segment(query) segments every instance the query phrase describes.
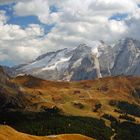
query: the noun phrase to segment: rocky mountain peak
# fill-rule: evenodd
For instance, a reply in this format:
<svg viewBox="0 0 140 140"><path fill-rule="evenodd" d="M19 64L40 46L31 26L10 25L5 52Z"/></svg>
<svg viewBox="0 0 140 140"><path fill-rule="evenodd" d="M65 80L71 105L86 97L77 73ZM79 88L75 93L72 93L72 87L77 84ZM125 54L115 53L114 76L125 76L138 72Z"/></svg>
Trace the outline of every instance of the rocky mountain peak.
<svg viewBox="0 0 140 140"><path fill-rule="evenodd" d="M50 52L42 55L32 62L28 63L30 64L22 65L14 69L14 76L18 75L19 74L30 74L37 77L49 80L81 80L92 79L98 77L98 78L113 75L111 76L118 75L140 75L140 42L131 38L120 39L114 46L108 45L102 41L98 41L86 42L85 44L81 44L75 48L73 49L65 49L59 50L55 52Z"/></svg>

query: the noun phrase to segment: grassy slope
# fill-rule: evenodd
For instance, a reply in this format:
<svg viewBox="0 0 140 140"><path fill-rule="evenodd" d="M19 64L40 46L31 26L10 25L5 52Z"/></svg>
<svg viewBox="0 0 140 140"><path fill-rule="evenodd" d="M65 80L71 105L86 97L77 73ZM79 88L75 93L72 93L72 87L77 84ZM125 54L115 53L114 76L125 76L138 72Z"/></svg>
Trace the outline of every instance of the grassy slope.
<svg viewBox="0 0 140 140"><path fill-rule="evenodd" d="M29 94L33 94L41 98L42 99L42 103L38 103L38 107L42 105L52 107L56 105L58 107L63 110L64 113L77 116L86 116L95 117L99 118L101 116L105 113L110 114L116 117L118 117L119 114L116 112L114 112L115 106L110 106L109 103L112 100L125 101L129 103L134 103L138 105L140 105L140 100L135 93L136 89L140 89L140 78L130 77L109 77L101 79L85 81L75 82L56 82L46 81L39 79L37 79L31 76L24 76L22 77L18 77L12 81L19 84L23 86L25 91ZM99 111L94 112L95 106L97 104L101 104L101 108L97 110ZM83 105L85 107L81 108L80 108L74 105L74 103L79 103ZM136 119L139 121L139 118Z"/></svg>
<svg viewBox="0 0 140 140"><path fill-rule="evenodd" d="M126 112L127 108L132 108L133 104L139 107L140 105L140 78L132 77L109 77L101 79L87 81L73 82L56 82L46 81L29 76L24 76L22 77L17 77L16 79L12 79L11 81L22 86L22 90L27 94L36 96L38 98L33 98L32 100L36 105L35 109L39 110L40 106L45 106L51 108L55 106L59 107L63 112L66 115L82 116L86 116L96 118L101 118L105 120L107 126L110 126L113 122L101 117L105 114L109 114L117 119L119 123L115 124L113 127L117 132L116 136L118 140L125 140L127 135L130 140L132 140L136 135L139 139L139 134L140 126L133 123L126 122L125 125L125 119L119 119L120 113L113 110L117 109L121 109L116 105L110 105L110 101L116 101L125 102L130 105L125 105L125 109L124 106L122 110ZM135 123L140 124L140 117L135 115L135 112L127 112L136 119ZM127 134L131 134L131 128L136 132L132 138ZM96 111L92 111L100 104L102 106ZM135 110L138 108L134 106ZM129 125L130 127L124 127Z"/></svg>
<svg viewBox="0 0 140 140"><path fill-rule="evenodd" d="M80 135L75 134L71 135L73 134L69 135L60 135L53 137L40 137L29 135L22 133L18 132L15 130L7 126L0 126L0 140L20 140L18 139L23 140L94 140L94 139Z"/></svg>
<svg viewBox="0 0 140 140"><path fill-rule="evenodd" d="M1 125L4 121L7 125L11 126L17 130L21 132L22 132L34 135L43 136L49 135L68 134L80 134L95 138L99 140L103 140L101 139L107 140L113 135L112 131L108 126L107 128L103 120L96 119L94 118L84 117L80 117L68 116L60 115L56 113L45 112L39 113L29 113L13 112L0 112L0 121Z"/></svg>

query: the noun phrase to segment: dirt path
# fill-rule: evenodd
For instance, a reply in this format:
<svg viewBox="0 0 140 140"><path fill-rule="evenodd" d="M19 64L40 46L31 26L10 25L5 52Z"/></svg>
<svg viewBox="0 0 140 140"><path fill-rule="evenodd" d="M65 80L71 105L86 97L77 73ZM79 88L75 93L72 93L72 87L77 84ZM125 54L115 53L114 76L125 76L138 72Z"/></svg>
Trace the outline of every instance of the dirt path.
<svg viewBox="0 0 140 140"><path fill-rule="evenodd" d="M115 133L111 136L110 140L116 140L114 139L117 134Z"/></svg>
<svg viewBox="0 0 140 140"><path fill-rule="evenodd" d="M94 99L93 98L89 92L87 92L88 95L90 99Z"/></svg>

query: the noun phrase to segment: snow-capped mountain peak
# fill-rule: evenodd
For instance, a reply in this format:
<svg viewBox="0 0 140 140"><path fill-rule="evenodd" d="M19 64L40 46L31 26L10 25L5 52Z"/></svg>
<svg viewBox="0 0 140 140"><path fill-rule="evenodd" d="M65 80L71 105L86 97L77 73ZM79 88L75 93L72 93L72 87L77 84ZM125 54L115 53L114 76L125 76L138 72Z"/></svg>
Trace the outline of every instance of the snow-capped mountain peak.
<svg viewBox="0 0 140 140"><path fill-rule="evenodd" d="M25 64L15 68L16 69L12 68L13 74L12 72L13 75L24 74L24 73L39 77L40 78L51 80L79 80L92 79L97 77L100 78L105 76L114 75L140 75L140 42L131 38L125 38L127 39L122 39L117 42L113 47L106 44L102 41L98 41L86 42L86 44L81 44L77 47L73 49L65 49L59 50L55 52L51 52L44 54L40 56L32 62L28 63L30 64Z"/></svg>

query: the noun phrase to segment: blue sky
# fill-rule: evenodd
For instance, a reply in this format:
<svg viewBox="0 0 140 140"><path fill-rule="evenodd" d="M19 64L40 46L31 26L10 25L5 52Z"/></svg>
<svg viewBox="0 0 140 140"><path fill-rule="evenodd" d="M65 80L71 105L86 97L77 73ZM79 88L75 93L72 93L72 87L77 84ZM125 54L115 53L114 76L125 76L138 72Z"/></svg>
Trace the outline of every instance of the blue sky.
<svg viewBox="0 0 140 140"><path fill-rule="evenodd" d="M140 28L140 0L125 0L121 1L115 0L78 0L69 0L65 1L57 0L1 0L0 3L0 44L1 42L0 51L0 64L3 65L10 65L10 66L28 62L33 60L40 55L46 52L53 51L64 48L75 47L82 43L88 42L90 43L95 40L104 40L106 43L111 44L122 38L131 37L139 40Z"/></svg>
<svg viewBox="0 0 140 140"><path fill-rule="evenodd" d="M113 15L108 19L112 20L116 20L120 21L123 20L128 17L128 13L117 13Z"/></svg>
<svg viewBox="0 0 140 140"><path fill-rule="evenodd" d="M6 11L6 16L8 16L8 19L7 24L12 24L19 25L23 28L25 28L30 24L38 24L42 26L44 28L45 32L46 33L47 33L51 30L54 25L54 24L49 25L41 23L37 16L33 15L27 16L21 16L23 17L15 15L13 9L13 5L14 7L16 3L13 3L11 4L0 5L0 10L2 10ZM51 6L50 8L51 12L57 12L57 8L55 6Z"/></svg>

